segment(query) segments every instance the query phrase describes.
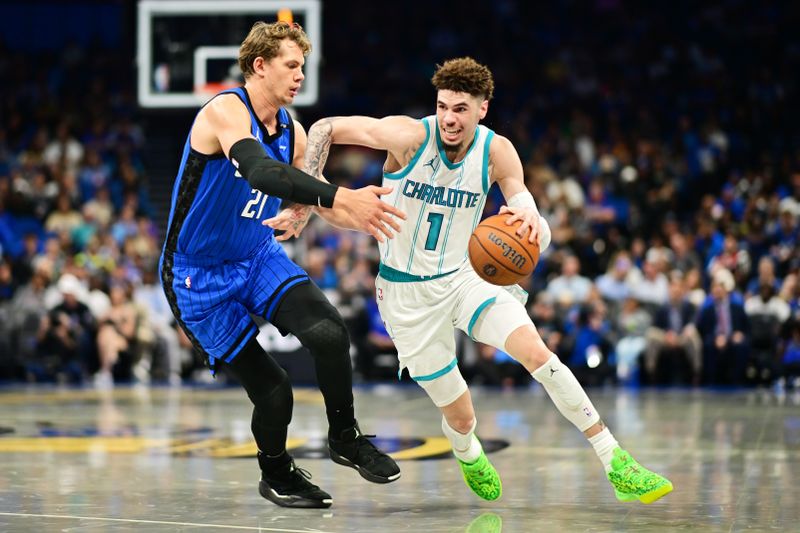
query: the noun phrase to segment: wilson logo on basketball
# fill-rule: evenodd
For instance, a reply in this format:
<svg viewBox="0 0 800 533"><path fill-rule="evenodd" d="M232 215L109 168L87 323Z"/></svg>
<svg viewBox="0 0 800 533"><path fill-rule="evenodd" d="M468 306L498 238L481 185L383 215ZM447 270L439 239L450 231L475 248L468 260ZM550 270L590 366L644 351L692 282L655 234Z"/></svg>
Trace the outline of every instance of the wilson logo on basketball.
<svg viewBox="0 0 800 533"><path fill-rule="evenodd" d="M509 258L512 264L521 269L523 268L527 261L525 257L516 251L512 246L507 243L499 236L492 232L488 233L488 240L503 250L503 257Z"/></svg>

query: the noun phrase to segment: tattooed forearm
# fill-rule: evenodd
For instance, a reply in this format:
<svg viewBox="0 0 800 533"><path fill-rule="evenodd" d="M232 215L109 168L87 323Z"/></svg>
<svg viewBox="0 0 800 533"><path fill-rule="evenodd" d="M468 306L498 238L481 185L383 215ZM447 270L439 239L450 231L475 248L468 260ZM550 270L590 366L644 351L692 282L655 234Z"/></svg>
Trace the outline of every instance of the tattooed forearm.
<svg viewBox="0 0 800 533"><path fill-rule="evenodd" d="M337 119L333 118L327 118L319 121L314 124L309 131L304 160L305 171L313 176L320 178L329 154L331 145L332 123Z"/></svg>

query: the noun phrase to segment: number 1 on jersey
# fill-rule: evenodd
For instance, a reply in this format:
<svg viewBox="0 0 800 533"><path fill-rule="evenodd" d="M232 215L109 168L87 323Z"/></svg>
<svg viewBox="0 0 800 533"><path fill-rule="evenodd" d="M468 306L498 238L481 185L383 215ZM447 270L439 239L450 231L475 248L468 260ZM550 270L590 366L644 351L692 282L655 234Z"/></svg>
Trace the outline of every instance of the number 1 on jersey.
<svg viewBox="0 0 800 533"><path fill-rule="evenodd" d="M425 250L435 250L437 246L444 215L440 213L429 213L427 219L430 224L429 232L425 244Z"/></svg>

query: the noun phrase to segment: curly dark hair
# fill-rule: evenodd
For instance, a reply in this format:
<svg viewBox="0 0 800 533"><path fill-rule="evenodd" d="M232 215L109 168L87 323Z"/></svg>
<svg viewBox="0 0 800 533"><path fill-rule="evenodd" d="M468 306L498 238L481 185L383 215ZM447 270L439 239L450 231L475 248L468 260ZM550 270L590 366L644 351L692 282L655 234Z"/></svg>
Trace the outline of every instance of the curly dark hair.
<svg viewBox="0 0 800 533"><path fill-rule="evenodd" d="M443 65L437 65L436 70L431 80L432 83L437 90L450 90L456 92L462 92L489 100L493 97L494 81L490 70L470 57L446 60Z"/></svg>

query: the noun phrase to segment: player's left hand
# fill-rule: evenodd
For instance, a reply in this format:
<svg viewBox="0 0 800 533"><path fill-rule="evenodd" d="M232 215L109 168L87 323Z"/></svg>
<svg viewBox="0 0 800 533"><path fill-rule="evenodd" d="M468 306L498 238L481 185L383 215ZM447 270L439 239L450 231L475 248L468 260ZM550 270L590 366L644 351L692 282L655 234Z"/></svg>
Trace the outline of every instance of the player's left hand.
<svg viewBox="0 0 800 533"><path fill-rule="evenodd" d="M510 215L505 222L508 225L512 225L521 220L522 222L516 232L519 237L524 237L529 231L528 239L530 243L538 242L540 223L540 216L537 210L527 207L511 207L503 205L500 209L499 214L510 213Z"/></svg>
<svg viewBox="0 0 800 533"><path fill-rule="evenodd" d="M276 230L285 231L282 235L276 236L276 241L284 241L294 237L298 237L308 222L313 211L313 207L309 205L296 204L288 208L284 209L274 217L265 220L261 223Z"/></svg>

